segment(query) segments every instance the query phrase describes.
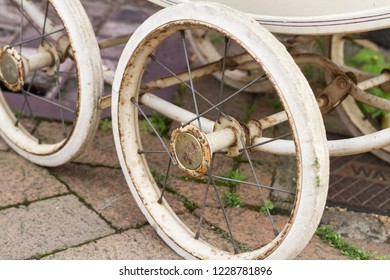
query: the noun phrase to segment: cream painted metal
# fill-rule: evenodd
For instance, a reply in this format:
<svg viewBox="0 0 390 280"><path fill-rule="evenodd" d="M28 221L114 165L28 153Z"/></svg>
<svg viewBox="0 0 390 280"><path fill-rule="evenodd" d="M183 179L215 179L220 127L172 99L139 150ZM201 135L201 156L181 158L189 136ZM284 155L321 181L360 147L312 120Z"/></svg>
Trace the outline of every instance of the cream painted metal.
<svg viewBox="0 0 390 280"><path fill-rule="evenodd" d="M387 0L368 0L346 1L331 0L327 1L299 0L294 1L278 0L274 1L260 0L245 0L241 1L231 0L214 0L206 2L217 2L229 6L245 13L257 21L263 26L273 33L314 35L344 33L359 32L390 27L390 2ZM151 2L166 7L180 3L195 2L202 2L202 0L148 0Z"/></svg>
<svg viewBox="0 0 390 280"><path fill-rule="evenodd" d="M354 96L356 100L350 96L345 99L345 101L340 104L339 113L343 121L355 137L360 136L359 139L366 139L361 135L369 135L375 133L377 137L375 142L361 142L366 144L367 149L369 146L370 151L378 157L387 162L390 162L390 146L383 145L373 149L372 144L379 144L379 139L390 139L390 128L378 132L378 129L363 113L356 102L360 96ZM344 49L345 43L344 36L341 34L332 36L331 45L331 59L339 65L341 66L345 66L344 53ZM363 90L366 90L372 87L381 85L390 81L390 75L388 71L383 74L373 78L374 82L370 83L366 82L371 80L366 77L367 73L363 73L359 76L357 75L358 80L363 80L358 83L358 87ZM361 97L366 98L375 99L376 97L370 94L366 94ZM390 111L389 106L382 108L382 110ZM386 105L383 101L381 103L388 106L390 102L389 99ZM378 109L379 104L371 104ZM347 68L346 71L354 71L354 69ZM387 141L387 145L390 145L390 141ZM364 152L364 146L360 150Z"/></svg>
<svg viewBox="0 0 390 280"><path fill-rule="evenodd" d="M77 68L79 88L77 112L73 127L69 135L64 139L59 142L50 144L42 143L21 125L16 125L17 119L12 111L2 93L0 91L0 134L7 143L19 154L29 160L37 164L45 166L57 166L67 162L74 157L78 155L92 138L96 130L100 116L100 111L98 108L98 102L102 92L103 84L100 56L95 36L92 27L82 6L79 1L65 0L50 0L50 4L54 7L66 28L70 43L73 50L74 60ZM36 21L38 26L42 28L45 16L44 11L40 11L32 2L27 1L23 1L23 9L30 17ZM49 31L55 27L49 22L47 22ZM55 40L60 39L54 34L50 36Z"/></svg>
<svg viewBox="0 0 390 280"><path fill-rule="evenodd" d="M138 204L150 223L164 240L177 252L187 258L216 258L233 259L237 258L250 259L268 258L272 259L291 258L297 255L306 245L318 225L326 200L329 165L329 161L323 124L319 110L310 88L289 54L271 34L251 19L229 8L209 3L189 3L162 10L145 21L134 34L126 46L120 59L114 80L112 102L113 130L119 159L128 184ZM268 71L269 77L275 84L286 108L289 121L294 129L295 144L298 152L296 154L299 171L297 175L298 195L291 218L291 223L287 223L282 232L269 243L261 248L249 253L232 254L222 250L217 250L209 244L194 238L194 233L187 228L171 209L167 201L157 203L160 191L154 180L144 156L140 154L140 139L137 108L130 100L139 100L139 84L143 69L148 57L165 37L185 27L191 28L195 26L215 29L236 40ZM320 162L319 168L313 168L313 162ZM154 108L159 111L164 109Z"/></svg>
<svg viewBox="0 0 390 280"><path fill-rule="evenodd" d="M350 139L332 140L328 141L327 143L329 151L329 155L334 157L339 156L345 156L357 154L379 150L385 146L389 145L390 129L386 129L379 132L374 132L370 134L361 136L356 136ZM254 145L263 143L267 142L266 144L254 148L255 150L272 154L291 155L291 156L295 155L295 151L294 142L287 140L274 140L270 138L263 137L255 139Z"/></svg>
<svg viewBox="0 0 390 280"><path fill-rule="evenodd" d="M372 129L370 133L349 139L337 140L329 140L328 143L329 154L331 157L352 155L372 151L378 150L389 144L390 134L390 129L386 129L378 132ZM183 123L197 116L194 113L190 112L160 98L150 93L145 93L140 98L140 102L150 108L157 111L170 119ZM252 144L255 145L262 143L268 142L268 143L254 148L255 150L274 154L295 156L295 149L293 141L289 140L274 140L271 138L261 137L257 137ZM212 146L224 146L217 142L226 141L225 146L232 144L234 137L234 133L227 128L225 137L220 138L212 136L214 129L214 122L205 118L201 118L203 130L212 141ZM285 112L283 111L270 116L265 119L258 120L262 129L268 128L284 122L288 120ZM191 123L196 126L196 120Z"/></svg>

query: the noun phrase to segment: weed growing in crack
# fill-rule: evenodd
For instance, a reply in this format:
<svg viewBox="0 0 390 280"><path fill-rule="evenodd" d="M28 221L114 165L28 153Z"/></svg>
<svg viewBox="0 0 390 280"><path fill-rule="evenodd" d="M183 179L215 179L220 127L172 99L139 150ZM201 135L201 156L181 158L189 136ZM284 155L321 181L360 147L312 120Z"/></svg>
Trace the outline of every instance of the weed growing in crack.
<svg viewBox="0 0 390 280"><path fill-rule="evenodd" d="M322 227L318 227L316 231L316 235L319 236L322 240L331 244L337 249L345 255L355 260L367 260L370 258L370 254L367 253L360 249L359 249L352 245L348 243L343 241L341 237L337 232L330 228L329 227L321 226Z"/></svg>
<svg viewBox="0 0 390 280"><path fill-rule="evenodd" d="M223 193L222 198L222 199L226 206L231 207L239 207L243 206L243 203L240 196L237 192L237 187L240 183L238 182L220 179L216 183L229 187L229 190ZM221 176L222 177L239 181L244 181L246 178L240 169L233 169L225 173L222 173Z"/></svg>
<svg viewBox="0 0 390 280"><path fill-rule="evenodd" d="M102 119L100 122L100 124L99 129L105 132L111 131L112 129L112 120L108 118L106 119Z"/></svg>

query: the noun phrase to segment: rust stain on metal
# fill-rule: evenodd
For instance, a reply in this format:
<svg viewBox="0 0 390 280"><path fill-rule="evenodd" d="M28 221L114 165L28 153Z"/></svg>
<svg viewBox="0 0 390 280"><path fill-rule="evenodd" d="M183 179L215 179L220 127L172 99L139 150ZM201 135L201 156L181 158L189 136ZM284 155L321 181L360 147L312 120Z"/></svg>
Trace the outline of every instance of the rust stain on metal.
<svg viewBox="0 0 390 280"><path fill-rule="evenodd" d="M0 78L3 83L10 91L14 92L18 92L22 90L24 84L25 78L25 69L22 57L20 55L15 49L8 46L4 46L0 51Z"/></svg>
<svg viewBox="0 0 390 280"><path fill-rule="evenodd" d="M196 127L192 125L188 125L182 128L180 127L173 131L171 136L170 147L172 154L178 163L178 167L184 172L194 177L198 177L202 176L207 173L207 165L211 160L211 149L206 137L204 133L202 132Z"/></svg>
<svg viewBox="0 0 390 280"><path fill-rule="evenodd" d="M243 152L244 146L249 144L247 136L249 132L246 126L240 123L232 117L228 116L229 117L221 117L219 121L220 122L216 122L214 127L214 131L217 131L222 130L228 128L232 130L235 134L235 142L231 146L227 147L226 152L227 150L226 156L231 157L236 157L242 154Z"/></svg>

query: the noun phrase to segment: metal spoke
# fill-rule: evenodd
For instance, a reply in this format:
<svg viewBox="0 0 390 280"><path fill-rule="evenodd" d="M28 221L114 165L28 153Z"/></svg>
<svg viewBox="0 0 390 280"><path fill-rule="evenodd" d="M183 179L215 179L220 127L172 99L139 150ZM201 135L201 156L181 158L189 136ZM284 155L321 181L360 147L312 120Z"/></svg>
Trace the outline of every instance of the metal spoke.
<svg viewBox="0 0 390 280"><path fill-rule="evenodd" d="M45 35L47 18L48 14L49 3L47 0L46 5L45 14L43 27L42 28L42 33L40 34ZM41 41L41 45L43 42L45 37L42 37Z"/></svg>
<svg viewBox="0 0 390 280"><path fill-rule="evenodd" d="M191 89L191 85L190 85L175 73L166 66L153 55L150 55L150 58L157 63L174 77L188 88ZM195 89L194 89L196 94L211 106L214 106L214 104L210 101L203 95L200 93ZM219 109L218 107L214 107L215 109L219 111L221 115L223 115L224 117L228 117L221 111L220 112Z"/></svg>
<svg viewBox="0 0 390 280"><path fill-rule="evenodd" d="M220 86L219 97L219 101L223 100L222 99L224 88L225 73L226 67L226 59L228 51L229 42L229 38L225 37L225 42L224 55L222 65L222 71L221 69L222 74ZM220 116L220 114L221 110L220 109L218 115L217 119L219 122L221 114Z"/></svg>
<svg viewBox="0 0 390 280"><path fill-rule="evenodd" d="M20 110L21 114L24 110L25 105L27 104L28 109L32 118L34 118L34 115L30 104L27 97L27 92L29 92L30 92L33 81L34 81L36 72L34 72L32 79L32 81L29 86L27 90L27 91L23 88L22 89L23 99L23 103L21 108ZM20 120L18 117L17 120L16 125L18 125ZM34 129L35 131L35 128Z"/></svg>
<svg viewBox="0 0 390 280"><path fill-rule="evenodd" d="M40 31L38 27L36 25L35 27L35 23L26 15L25 16L23 5L23 0L21 1L21 5L20 5L21 7L19 8L19 5L12 0L10 0L11 2L21 14L21 16L27 19L27 20L35 30L39 33L40 33Z"/></svg>
<svg viewBox="0 0 390 280"><path fill-rule="evenodd" d="M20 116L17 116L17 119L15 123L15 126L19 126L18 125L20 121L20 118L23 113L24 109L27 103L27 107L29 111L30 116L34 117L33 116L33 113L30 105L24 90L23 88L22 91L23 99L24 99L21 107L19 111L20 112Z"/></svg>
<svg viewBox="0 0 390 280"><path fill-rule="evenodd" d="M277 236L279 233L274 223L273 219L271 215L268 207L266 201L264 194L262 190L262 187L258 187L263 203L264 206L266 210L266 212L270 220L272 227L274 231L275 236ZM252 173L255 179L257 185L260 185L258 179L257 175L255 171L254 167L247 149L245 148L244 147L244 151L248 159ZM243 145L245 145L242 137L240 137L240 140Z"/></svg>
<svg viewBox="0 0 390 280"><path fill-rule="evenodd" d="M22 87L23 100L24 100L21 107L20 112L22 113L24 110L25 105L27 104L28 108L30 112L30 116L34 117L32 110L27 97L26 91ZM21 118L17 117L17 120L15 124L17 126L19 123L20 119ZM31 88L31 82L27 91L29 92ZM22 53L22 45L20 45L20 53ZM33 81L35 77L35 71L32 79ZM23 23L23 16L21 20ZM22 2L22 8L23 6L23 0ZM21 35L22 33L22 29L20 33ZM21 37L20 38L21 40Z"/></svg>
<svg viewBox="0 0 390 280"><path fill-rule="evenodd" d="M67 135L66 128L65 124L63 108L62 103L62 99L61 88L60 84L59 75L57 75L56 82L56 86L58 89L58 99L61 105L59 108L61 117L61 121L63 130L63 135L66 139ZM59 66L59 62L57 65L57 73L58 73L60 65Z"/></svg>
<svg viewBox="0 0 390 280"><path fill-rule="evenodd" d="M218 107L222 104L226 102L234 97L238 94L245 90L245 89L249 87L253 84L266 76L267 75L263 74L252 81L243 87L239 90L235 92L231 95L223 100L217 103L217 104L200 114L196 117L188 121L182 125L183 127L198 119L206 114L211 111Z"/></svg>
<svg viewBox="0 0 390 280"><path fill-rule="evenodd" d="M169 150L161 137L157 131L154 126L150 121L148 117L147 117L145 113L142 109L141 107L135 99L134 96L132 99L131 97L131 102L136 105L138 109L141 113L158 138L166 151L168 154L174 165L177 165L177 163L175 159L173 157L169 151Z"/></svg>
<svg viewBox="0 0 390 280"><path fill-rule="evenodd" d="M288 194L295 195L295 192L292 192L287 190L264 185L260 184L243 181L235 179L228 178L220 176L213 175L213 178L220 180L223 180L236 183L252 186L258 187L266 189L273 190L286 193Z"/></svg>
<svg viewBox="0 0 390 280"><path fill-rule="evenodd" d="M192 94L195 110L195 112L197 116L198 127L202 132L202 128L200 119L199 114L199 110L195 93L194 87L191 70L188 54L187 49L185 38L185 33L183 30L179 33L181 33L181 37L184 50L186 63L189 76L189 80L191 87Z"/></svg>
<svg viewBox="0 0 390 280"><path fill-rule="evenodd" d="M19 40L20 44L22 41L23 32L24 18L23 14L24 12L24 7L23 2L24 4L23 0L21 2L21 14L20 27ZM20 55L22 55L22 44L21 44L19 50Z"/></svg>
<svg viewBox="0 0 390 280"><path fill-rule="evenodd" d="M22 116L22 112L23 113L25 105L27 104L28 109L30 112L30 119L34 119L35 124L33 128L32 128L30 132L31 136L34 132L36 132L38 143L41 143L41 138L42 138L37 128L38 128L39 122L36 120L34 115L30 104L28 100L26 91L23 89L22 88L24 102L23 100L22 108L20 110ZM22 118L17 117L17 122L16 120L15 126L18 126L21 119Z"/></svg>
<svg viewBox="0 0 390 280"><path fill-rule="evenodd" d="M163 188L161 192L160 199L159 197L158 203L162 204L162 199L166 190L167 186L167 182L170 172L170 170L172 162L172 161L170 157L169 162L167 168L166 174L164 182Z"/></svg>
<svg viewBox="0 0 390 280"><path fill-rule="evenodd" d="M56 30L49 33L43 34L45 35L41 35L28 39L24 40L14 44L10 45L10 47L13 47L25 44L30 42L35 41L39 39L43 39L57 33L62 32L66 29L62 28L57 30Z"/></svg>
<svg viewBox="0 0 390 280"><path fill-rule="evenodd" d="M25 90L26 95L33 97L50 104L55 106L60 107L63 109L73 113L75 113L75 111L69 108L55 102L41 97L30 92L26 91Z"/></svg>
<svg viewBox="0 0 390 280"><path fill-rule="evenodd" d="M202 207L200 215L199 220L195 234L195 239L198 239L200 235L200 232L203 221L208 194L212 177L209 175L204 197L203 200ZM208 173L212 174L213 170L215 155L216 154L213 154L211 160L210 172Z"/></svg>
<svg viewBox="0 0 390 280"><path fill-rule="evenodd" d="M225 207L221 198L219 194L219 192L217 188L210 169L209 168L208 164L206 163L207 172L209 179L212 183L214 190L215 190L218 201L221 206L221 208L227 227L231 240L235 254L237 254L239 253L238 248L235 241L231 228L230 221L227 214Z"/></svg>
<svg viewBox="0 0 390 280"><path fill-rule="evenodd" d="M29 108L30 114L34 119L34 117L31 107L27 98L27 92L31 92L31 88L34 81L36 75L36 71L35 70L31 80L31 83L30 83L28 88L26 92L23 87L22 92L24 97L24 101L22 107L23 109L26 102Z"/></svg>

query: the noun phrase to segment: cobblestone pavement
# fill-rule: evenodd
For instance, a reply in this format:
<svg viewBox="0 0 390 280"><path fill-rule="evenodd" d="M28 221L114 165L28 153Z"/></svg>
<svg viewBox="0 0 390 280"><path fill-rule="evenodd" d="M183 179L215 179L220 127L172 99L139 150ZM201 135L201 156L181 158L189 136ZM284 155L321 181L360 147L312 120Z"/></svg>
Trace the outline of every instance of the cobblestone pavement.
<svg viewBox="0 0 390 280"><path fill-rule="evenodd" d="M158 236L138 208L128 188L118 162L111 131L100 129L93 141L80 157L71 162L57 168L46 168L35 165L18 156L0 139L0 259L181 259ZM371 258L384 257L390 258L390 217L349 211L335 207L326 208L321 224L330 227L340 234L344 240L371 254ZM159 8L145 1L89 1L82 1L93 23L98 38L127 34L137 28L138 24ZM315 235L297 259L312 259L319 260L334 259L341 260L350 258ZM102 51L103 61L115 70L122 46ZM191 213L187 213L189 219L194 218ZM57 130L52 124L53 134ZM57 131L62 131L59 123Z"/></svg>

